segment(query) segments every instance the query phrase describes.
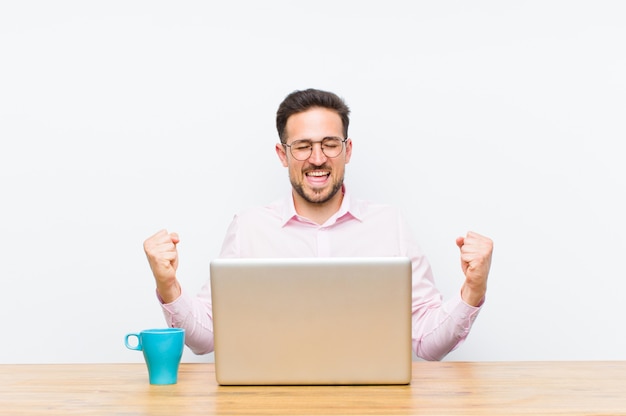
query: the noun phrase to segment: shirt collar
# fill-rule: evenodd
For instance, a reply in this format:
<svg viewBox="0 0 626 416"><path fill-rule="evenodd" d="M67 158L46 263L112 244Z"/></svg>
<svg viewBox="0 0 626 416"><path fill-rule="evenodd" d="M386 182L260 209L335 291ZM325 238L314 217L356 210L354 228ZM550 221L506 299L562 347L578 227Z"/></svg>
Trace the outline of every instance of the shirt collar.
<svg viewBox="0 0 626 416"><path fill-rule="evenodd" d="M330 225L339 221L345 217L350 216L360 221L361 221L362 212L357 202L347 190L346 186L344 184L341 189L344 194L341 206L337 212L327 221L326 225ZM283 200L282 221L282 227L286 226L291 220L299 221L302 222L302 218L296 213L295 206L293 199L292 190L290 189L289 195Z"/></svg>

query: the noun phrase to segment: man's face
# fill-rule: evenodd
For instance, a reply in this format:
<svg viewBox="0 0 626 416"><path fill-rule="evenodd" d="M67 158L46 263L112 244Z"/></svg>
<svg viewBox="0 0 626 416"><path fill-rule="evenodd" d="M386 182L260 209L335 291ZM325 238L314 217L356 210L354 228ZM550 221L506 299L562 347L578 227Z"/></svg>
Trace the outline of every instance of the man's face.
<svg viewBox="0 0 626 416"><path fill-rule="evenodd" d="M305 202L316 204L323 204L333 199L342 187L344 176L345 166L350 160L352 145L351 140L347 140L339 155L333 158L327 157L322 151L321 146L318 142L327 137L333 137L343 139L343 126L340 116L335 112L328 109L315 107L303 112L292 115L288 118L285 130L287 138L286 144L291 144L297 140L309 140L314 143L310 157L302 161L295 159L288 148L278 144L275 149L284 167L288 167L290 180L294 190Z"/></svg>

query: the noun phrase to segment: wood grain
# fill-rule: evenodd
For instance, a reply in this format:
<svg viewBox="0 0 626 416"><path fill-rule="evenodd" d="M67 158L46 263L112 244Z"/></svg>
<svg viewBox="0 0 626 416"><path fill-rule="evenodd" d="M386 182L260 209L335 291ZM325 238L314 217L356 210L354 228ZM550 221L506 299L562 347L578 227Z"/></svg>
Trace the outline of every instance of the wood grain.
<svg viewBox="0 0 626 416"><path fill-rule="evenodd" d="M181 364L178 385L154 386L148 384L147 371L143 364L67 364L39 365L0 365L0 414L13 415L241 415L279 415L348 414L371 415L395 414L466 415L535 415L539 414L584 415L626 415L626 362L414 362L412 383L408 386L222 386L216 384L213 364Z"/></svg>

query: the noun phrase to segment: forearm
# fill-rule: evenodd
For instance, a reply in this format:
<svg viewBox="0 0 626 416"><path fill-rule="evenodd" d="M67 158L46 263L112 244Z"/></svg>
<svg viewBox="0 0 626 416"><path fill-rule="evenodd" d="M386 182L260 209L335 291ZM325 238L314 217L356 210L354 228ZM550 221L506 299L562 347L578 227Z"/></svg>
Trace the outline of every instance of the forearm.
<svg viewBox="0 0 626 416"><path fill-rule="evenodd" d="M158 296L163 304L168 304L172 303L181 296L182 290L180 284L175 278L172 282L164 283L157 280L156 288Z"/></svg>
<svg viewBox="0 0 626 416"><path fill-rule="evenodd" d="M477 306L481 305L484 300L486 293L486 278L483 283L478 285L472 284L468 282L465 282L461 289L461 297L466 304L473 306Z"/></svg>

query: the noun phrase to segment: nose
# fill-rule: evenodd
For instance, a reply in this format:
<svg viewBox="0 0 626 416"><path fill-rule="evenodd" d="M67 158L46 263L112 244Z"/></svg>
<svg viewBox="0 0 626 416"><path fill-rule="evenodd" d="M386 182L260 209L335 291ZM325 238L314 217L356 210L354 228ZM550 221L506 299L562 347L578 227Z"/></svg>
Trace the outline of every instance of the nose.
<svg viewBox="0 0 626 416"><path fill-rule="evenodd" d="M312 164L318 166L322 165L325 161L326 161L327 157L323 152L322 150L322 146L321 142L313 142L312 145L311 154L308 160Z"/></svg>

